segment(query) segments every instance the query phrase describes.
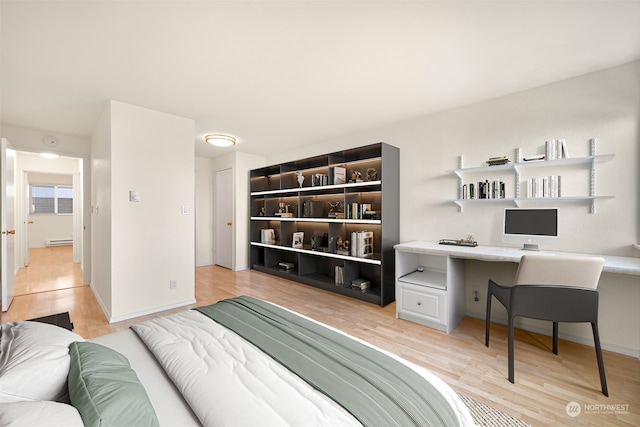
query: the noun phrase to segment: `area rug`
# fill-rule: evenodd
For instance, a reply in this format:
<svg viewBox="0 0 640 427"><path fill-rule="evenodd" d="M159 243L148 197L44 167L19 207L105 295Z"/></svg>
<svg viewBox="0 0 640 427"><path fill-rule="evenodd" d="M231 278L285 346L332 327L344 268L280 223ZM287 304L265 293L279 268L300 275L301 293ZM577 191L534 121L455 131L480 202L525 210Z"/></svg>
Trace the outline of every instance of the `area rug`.
<svg viewBox="0 0 640 427"><path fill-rule="evenodd" d="M73 328L73 324L70 320L69 313L65 311L64 313L60 313L42 317L28 320L33 321L51 324L67 329L72 332Z"/></svg>
<svg viewBox="0 0 640 427"><path fill-rule="evenodd" d="M519 420L511 416L472 399L459 393L458 394L469 409L474 420L477 425L485 427L531 427L530 425Z"/></svg>

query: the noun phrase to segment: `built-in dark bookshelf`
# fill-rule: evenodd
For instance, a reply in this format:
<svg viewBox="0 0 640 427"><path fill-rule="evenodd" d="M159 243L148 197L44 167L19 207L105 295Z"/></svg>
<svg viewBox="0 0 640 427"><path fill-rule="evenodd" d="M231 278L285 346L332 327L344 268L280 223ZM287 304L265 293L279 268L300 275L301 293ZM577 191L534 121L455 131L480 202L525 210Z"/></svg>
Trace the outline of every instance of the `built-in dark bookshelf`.
<svg viewBox="0 0 640 427"><path fill-rule="evenodd" d="M384 306L395 299L394 245L399 242L399 149L384 142L252 170L250 174L250 223L251 265L254 269ZM294 232L298 238L303 232L301 245L294 241Z"/></svg>

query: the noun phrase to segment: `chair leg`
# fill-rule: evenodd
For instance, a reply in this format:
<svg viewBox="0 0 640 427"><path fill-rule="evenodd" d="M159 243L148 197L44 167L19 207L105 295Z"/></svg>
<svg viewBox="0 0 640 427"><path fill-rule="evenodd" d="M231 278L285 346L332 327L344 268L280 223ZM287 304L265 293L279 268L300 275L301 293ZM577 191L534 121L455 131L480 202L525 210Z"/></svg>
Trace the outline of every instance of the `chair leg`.
<svg viewBox="0 0 640 427"><path fill-rule="evenodd" d="M490 328L491 306L492 296L491 285L489 285L488 288L487 296L486 313L486 318L485 323L486 321L485 329L486 327L485 336L485 346L489 348Z"/></svg>
<svg viewBox="0 0 640 427"><path fill-rule="evenodd" d="M511 383L514 383L514 319L510 314L508 322L508 378Z"/></svg>
<svg viewBox="0 0 640 427"><path fill-rule="evenodd" d="M552 345L553 349L552 349L554 354L558 355L558 322L553 321L553 343Z"/></svg>
<svg viewBox="0 0 640 427"><path fill-rule="evenodd" d="M608 389L606 381L604 364L602 354L598 330L596 321L591 323L594 337L594 342L596 353L601 385L601 389L603 394L608 397Z"/></svg>

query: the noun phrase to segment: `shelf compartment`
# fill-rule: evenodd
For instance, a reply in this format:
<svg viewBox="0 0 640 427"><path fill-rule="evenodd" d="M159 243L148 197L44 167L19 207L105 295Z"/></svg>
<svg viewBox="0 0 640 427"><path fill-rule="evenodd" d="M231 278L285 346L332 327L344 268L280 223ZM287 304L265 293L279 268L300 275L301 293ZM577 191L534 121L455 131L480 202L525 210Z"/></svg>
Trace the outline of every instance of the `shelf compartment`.
<svg viewBox="0 0 640 427"><path fill-rule="evenodd" d="M274 245L255 242L251 242L251 246L263 247L282 251L306 254L312 254L319 257L323 257L339 259L365 264L380 265L382 261L378 258L362 258L345 255L341 255L336 253L317 251L312 251L309 249L301 248L303 249L275 244ZM375 255L379 257L379 254Z"/></svg>
<svg viewBox="0 0 640 427"><path fill-rule="evenodd" d="M281 193L290 193L307 192L321 190L345 189L375 186L379 186L383 183L380 179L375 181L367 181L334 185L314 186L305 186L301 188L294 187L292 188L288 188L264 190L256 190L251 192L250 195L252 196L273 195Z"/></svg>
<svg viewBox="0 0 640 427"><path fill-rule="evenodd" d="M446 272L438 270L424 269L424 271L418 271L418 270L398 278L399 282L407 283L415 285L428 287L437 289L446 290L447 284Z"/></svg>
<svg viewBox="0 0 640 427"><path fill-rule="evenodd" d="M283 218L277 217L257 216L249 218L253 221L270 221L293 222L306 222L329 223L361 224L380 225L382 220L373 220L351 219L322 218Z"/></svg>
<svg viewBox="0 0 640 427"><path fill-rule="evenodd" d="M253 191L267 191L276 190L281 188L280 171L280 166L276 165L258 169L251 171L250 176L250 186Z"/></svg>
<svg viewBox="0 0 640 427"><path fill-rule="evenodd" d="M462 179L465 174L475 174L493 172L507 172L519 169L554 167L558 167L582 165L587 166L595 162L600 163L606 162L611 160L616 156L613 154L598 155L550 160L533 161L491 166L481 166L455 169L451 170L447 170L448 173L453 174Z"/></svg>

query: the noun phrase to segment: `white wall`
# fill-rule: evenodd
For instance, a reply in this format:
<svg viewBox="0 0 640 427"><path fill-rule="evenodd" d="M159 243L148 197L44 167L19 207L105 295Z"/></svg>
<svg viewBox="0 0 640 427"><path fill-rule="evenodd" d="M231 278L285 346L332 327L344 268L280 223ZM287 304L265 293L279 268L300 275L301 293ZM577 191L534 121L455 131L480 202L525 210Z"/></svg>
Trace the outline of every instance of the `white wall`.
<svg viewBox="0 0 640 427"><path fill-rule="evenodd" d="M631 246L640 240L640 61L453 110L371 130L270 156L267 165L382 141L399 147L401 160L400 241L422 240L435 241L441 238L460 238L472 232L481 245L503 245L501 238L502 205L473 206L460 213L451 200L457 197L458 180L445 170L458 168L459 155L465 155L465 166L481 165L489 157L505 154L514 157L514 148L521 147L526 155L538 151L547 139L566 138L573 157L589 155L589 138L597 138L597 154L615 153L613 161L596 166L596 192L602 195L614 195L616 199L597 202L595 214L589 214L588 205L583 203L561 203L560 244L554 250L638 257L640 253ZM637 277L604 274L600 283L601 299L600 332L604 347L629 354L640 355L640 282ZM508 282L513 279L514 265L467 262L467 314L484 318L484 299L474 304L470 288L473 283L485 287L489 276ZM590 328L562 326L560 332L570 339L592 343ZM588 182L585 178L584 185L576 183L572 190L588 194Z"/></svg>
<svg viewBox="0 0 640 427"><path fill-rule="evenodd" d="M213 251L213 238L214 234L213 225L213 195L214 189L213 184L214 180L213 165L212 159L207 158L195 157L195 225L196 229L195 236L195 241L196 249L195 258L196 266L203 266L214 264Z"/></svg>
<svg viewBox="0 0 640 427"><path fill-rule="evenodd" d="M521 147L526 154L536 152L549 138L567 138L572 156L588 155L588 139L594 137L598 140L598 154L615 153L613 161L597 165L597 193L617 196L614 200L597 202L597 214L589 215L587 205L562 204L561 243L555 249L560 250L633 256L639 255L630 245L640 239L640 226L638 217L640 172L638 167L640 152L639 135L640 61L614 68L473 105L333 140L270 156L267 165L346 148L383 141L399 147L401 158L401 240L436 240L443 237L456 238L473 232L480 243L501 245L501 206L474 207L459 215L451 200L457 197L457 178L445 171L457 168L459 156L464 154L466 166L481 165L490 156L505 154L514 157L514 148ZM583 188L588 192L588 181Z"/></svg>
<svg viewBox="0 0 640 427"><path fill-rule="evenodd" d="M106 250L110 259L100 277L95 277L100 284L96 289L110 288L110 303L100 296L104 308L108 309L109 320L113 322L195 302L195 223L194 190L195 186L194 121L190 120L112 100L94 137L94 167L96 178L94 201L97 230L104 221L105 228L95 233L94 252ZM138 191L140 202L130 202L129 191ZM172 279L176 284L175 289L169 289ZM182 214L183 206L189 214Z"/></svg>
<svg viewBox="0 0 640 427"><path fill-rule="evenodd" d="M111 176L112 172L111 163L111 106L110 103L105 109L93 132L91 139L91 188L90 195L91 205L90 209L92 226L91 233L91 256L92 262L91 287L96 298L107 318L111 318L113 309L112 296L112 244L111 240L112 234L111 206L112 192Z"/></svg>

